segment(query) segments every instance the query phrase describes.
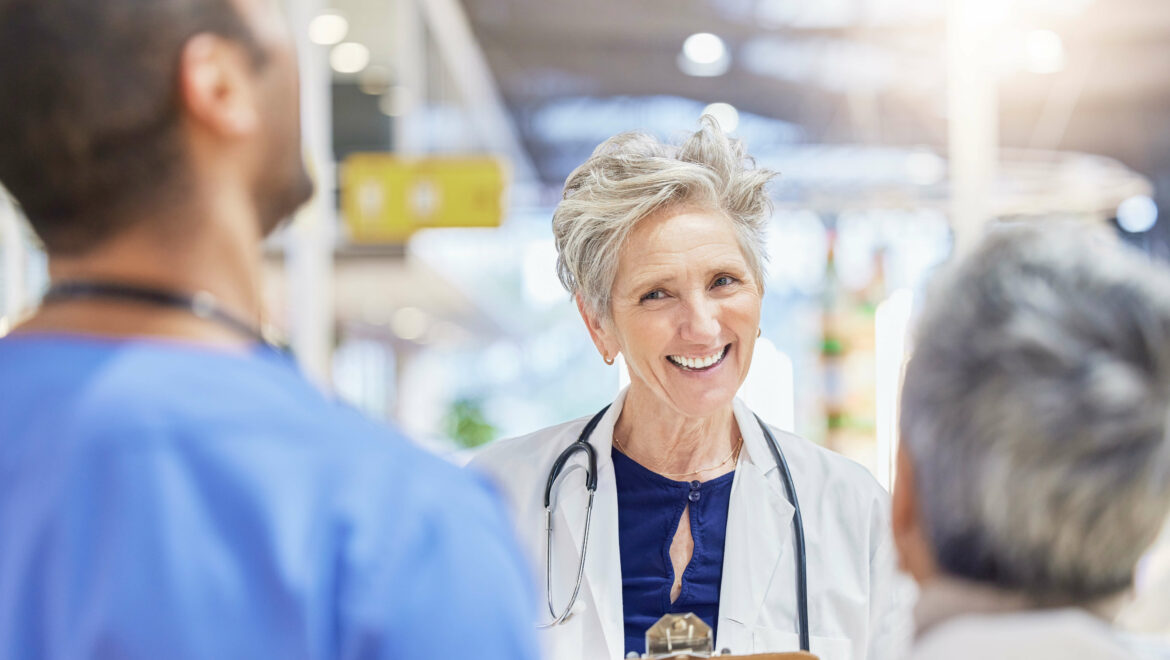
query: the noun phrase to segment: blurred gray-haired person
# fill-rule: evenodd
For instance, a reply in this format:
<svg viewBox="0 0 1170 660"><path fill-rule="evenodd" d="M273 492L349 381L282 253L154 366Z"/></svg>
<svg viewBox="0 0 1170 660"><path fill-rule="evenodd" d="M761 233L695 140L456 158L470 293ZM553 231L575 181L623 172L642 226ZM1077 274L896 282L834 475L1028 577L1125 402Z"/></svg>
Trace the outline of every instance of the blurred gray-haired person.
<svg viewBox="0 0 1170 660"><path fill-rule="evenodd" d="M1167 414L1170 409L1170 274L1097 231L1076 225L996 229L975 251L939 276L925 303L902 395L901 444L892 523L902 565L921 583L914 658L1131 658L1159 650L1118 631L1110 622L1132 587L1135 566L1170 514L1170 443L1167 439Z"/></svg>

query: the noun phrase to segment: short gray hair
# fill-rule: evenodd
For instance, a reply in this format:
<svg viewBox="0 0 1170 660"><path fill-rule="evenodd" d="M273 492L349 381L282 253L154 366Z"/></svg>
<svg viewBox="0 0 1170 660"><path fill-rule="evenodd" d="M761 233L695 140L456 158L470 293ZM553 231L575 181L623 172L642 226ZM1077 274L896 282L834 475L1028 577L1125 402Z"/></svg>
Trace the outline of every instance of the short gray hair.
<svg viewBox="0 0 1170 660"><path fill-rule="evenodd" d="M902 394L901 433L912 458L924 524L942 569L950 574L1024 592L1038 601L1083 602L1120 592L1131 585L1136 562L1154 540L1170 511L1170 442L1166 436L1170 406L1170 275L1104 232L1064 223L1046 229L1020 226L994 230L974 252L938 277L924 307Z"/></svg>
<svg viewBox="0 0 1170 660"><path fill-rule="evenodd" d="M602 143L586 162L568 176L561 201L553 215L553 230L558 251L557 270L561 282L571 293L581 295L589 310L609 317L611 292L621 249L630 231L642 219L665 208L693 206L723 213L732 221L741 248L759 286L763 286L765 254L765 228L771 216L771 201L764 187L775 175L771 171L755 168L741 141L728 138L710 115L702 117L700 130L678 147L666 145L651 136L639 133L622 133Z"/></svg>

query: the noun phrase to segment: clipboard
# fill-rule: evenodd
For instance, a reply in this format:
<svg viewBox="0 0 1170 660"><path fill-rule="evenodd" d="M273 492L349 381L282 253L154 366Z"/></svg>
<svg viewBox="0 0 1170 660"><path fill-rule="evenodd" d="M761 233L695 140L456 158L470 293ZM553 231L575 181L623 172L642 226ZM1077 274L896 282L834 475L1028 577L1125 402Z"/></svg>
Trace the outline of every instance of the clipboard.
<svg viewBox="0 0 1170 660"><path fill-rule="evenodd" d="M713 653L713 630L693 612L681 614L670 613L663 616L646 631L646 652L641 658L653 658L661 660L709 660L714 659L741 660L818 660L818 656L806 651L776 652L744 655ZM631 658L635 655L631 653L626 658Z"/></svg>

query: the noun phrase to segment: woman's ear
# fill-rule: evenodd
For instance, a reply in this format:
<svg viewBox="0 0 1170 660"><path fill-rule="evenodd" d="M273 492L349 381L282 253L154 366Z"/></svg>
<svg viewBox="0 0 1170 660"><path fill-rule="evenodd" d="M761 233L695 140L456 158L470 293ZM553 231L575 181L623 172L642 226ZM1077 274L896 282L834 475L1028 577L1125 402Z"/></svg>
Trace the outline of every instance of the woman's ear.
<svg viewBox="0 0 1170 660"><path fill-rule="evenodd" d="M607 363L612 363L620 351L620 348L615 340L612 332L608 329L607 324L602 318L590 310L589 306L585 303L582 296L578 293L574 297L579 312L597 349Z"/></svg>
<svg viewBox="0 0 1170 660"><path fill-rule="evenodd" d="M903 442L898 448L897 465L897 473L892 498L892 511L891 522L894 541L899 557L899 567L920 583L926 582L937 574L937 564L923 522L916 482L915 469L908 450Z"/></svg>

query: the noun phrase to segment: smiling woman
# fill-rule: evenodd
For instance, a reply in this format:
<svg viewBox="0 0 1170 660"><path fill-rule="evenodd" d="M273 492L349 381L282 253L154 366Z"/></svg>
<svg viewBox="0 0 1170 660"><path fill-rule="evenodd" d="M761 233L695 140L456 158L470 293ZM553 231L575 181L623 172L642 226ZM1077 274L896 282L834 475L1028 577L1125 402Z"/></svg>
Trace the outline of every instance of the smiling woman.
<svg viewBox="0 0 1170 660"><path fill-rule="evenodd" d="M863 468L795 436L764 426L735 395L747 375L759 329L764 277L764 229L771 216L766 186L774 174L754 167L742 144L727 137L709 116L698 132L677 148L640 134L623 134L606 141L569 178L553 220L560 278L572 294L601 358L608 363L622 354L632 383L603 413L488 447L473 463L495 476L509 496L532 557L546 557L549 610L556 623L545 636L549 658L614 658L645 650L644 633L662 614L693 612L714 629L716 648L742 653L797 650L798 632L811 637L811 651L826 659L899 657L908 631L908 611L896 598L885 494ZM567 466L578 450L596 460L592 472ZM578 560L583 564L585 590L572 580ZM803 516L803 538L796 502L813 503ZM596 500L597 516L580 515L588 502ZM578 604L564 620L557 614L576 599ZM596 479L596 492L587 497L586 484ZM546 514L546 500L557 510Z"/></svg>
<svg viewBox="0 0 1170 660"><path fill-rule="evenodd" d="M731 220L718 211L667 208L640 221L630 234L620 255L608 317L594 313L582 303L581 312L602 354L625 354L633 385L627 398L627 421L640 417L632 409L653 408L665 403L667 415L652 414L652 418L702 418L720 426L728 445L739 437L730 421L730 403L747 374L759 324L762 286L751 270L737 241ZM685 436L689 442L667 455L666 469L682 474L691 463L703 464L706 457L697 454L724 452L725 446L710 439L721 434L716 429L694 428ZM626 446L640 451L650 435L647 428Z"/></svg>

